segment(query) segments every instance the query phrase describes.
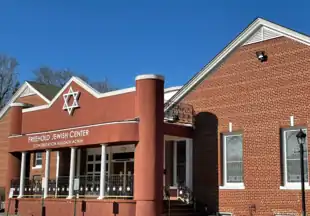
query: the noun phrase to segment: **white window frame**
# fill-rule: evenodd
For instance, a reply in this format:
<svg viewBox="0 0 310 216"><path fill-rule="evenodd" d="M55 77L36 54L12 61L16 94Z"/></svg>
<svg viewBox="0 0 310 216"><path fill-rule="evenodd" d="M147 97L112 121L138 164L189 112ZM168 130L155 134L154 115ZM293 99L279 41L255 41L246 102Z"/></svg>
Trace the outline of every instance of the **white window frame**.
<svg viewBox="0 0 310 216"><path fill-rule="evenodd" d="M42 152L35 152L34 154L33 161L34 159L34 164L32 165L35 165L31 168L35 169L39 169L42 168L43 160L43 153ZM38 154L39 153L41 154L41 158L39 159L38 158L37 156ZM37 162L37 161L40 160L41 160L41 164L39 166Z"/></svg>
<svg viewBox="0 0 310 216"><path fill-rule="evenodd" d="M243 135L242 133L228 133L222 135L222 140L223 142L221 144L223 148L223 168L222 172L223 176L223 186L220 186L220 189L245 189L244 183L244 179L243 180L243 182L237 183L235 183L227 182L227 165L226 142L226 137L235 136L241 136L242 138L242 153L244 144ZM242 155L242 164L244 167L244 158ZM243 170L243 177L244 177L244 168Z"/></svg>
<svg viewBox="0 0 310 216"><path fill-rule="evenodd" d="M282 141L281 145L282 149L282 154L283 166L285 166L280 168L283 169L283 175L285 176L282 176L284 180L284 186L280 186L280 189L293 189L291 190L301 189L301 182L288 182L287 179L287 162L286 158L287 154L286 149L287 145L286 138L286 132L291 131L299 131L301 128L307 135L307 128L305 127L293 127L291 128L282 129L281 131ZM307 182L305 182L305 189L310 189L309 182L309 178ZM306 154L308 165L309 163L308 150ZM308 167L308 179L309 177L309 165ZM309 146L308 142L306 141L308 146ZM307 137L306 138L307 140Z"/></svg>

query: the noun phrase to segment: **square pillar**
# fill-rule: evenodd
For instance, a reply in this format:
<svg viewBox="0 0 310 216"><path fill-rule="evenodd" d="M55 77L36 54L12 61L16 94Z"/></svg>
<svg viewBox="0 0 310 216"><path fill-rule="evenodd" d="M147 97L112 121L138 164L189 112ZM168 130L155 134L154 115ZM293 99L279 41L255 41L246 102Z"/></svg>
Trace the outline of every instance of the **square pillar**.
<svg viewBox="0 0 310 216"><path fill-rule="evenodd" d="M193 144L192 139L186 139L186 186L192 190L193 190L192 185L193 171L192 173L193 167Z"/></svg>
<svg viewBox="0 0 310 216"><path fill-rule="evenodd" d="M106 169L105 171L106 167L105 165L106 163L106 146L107 145L103 144L101 146L101 162L100 179L100 194L98 199L103 199L105 194L105 185Z"/></svg>
<svg viewBox="0 0 310 216"><path fill-rule="evenodd" d="M20 189L18 198L22 198L24 195L24 185L25 179L26 163L26 154L27 154L26 152L22 152L21 162L20 175L20 187L19 187Z"/></svg>
<svg viewBox="0 0 310 216"><path fill-rule="evenodd" d="M73 195L74 191L74 185L75 169L75 164L76 166L75 162L76 148L77 147L71 147L70 165L70 169L69 182L69 194L67 198L68 199L72 199L74 194Z"/></svg>

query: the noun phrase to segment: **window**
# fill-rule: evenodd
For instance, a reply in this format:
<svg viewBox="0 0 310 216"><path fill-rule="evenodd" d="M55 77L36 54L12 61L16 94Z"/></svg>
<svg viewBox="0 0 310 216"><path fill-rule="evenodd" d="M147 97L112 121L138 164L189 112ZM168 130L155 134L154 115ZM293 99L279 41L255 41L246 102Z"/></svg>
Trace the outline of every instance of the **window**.
<svg viewBox="0 0 310 216"><path fill-rule="evenodd" d="M223 147L223 157L224 161L223 166L224 170L223 175L224 173L224 186L243 187L243 138L241 134L229 134L223 136L223 142L224 140Z"/></svg>
<svg viewBox="0 0 310 216"><path fill-rule="evenodd" d="M296 136L300 129L301 128L297 128L293 129L286 129L282 131L282 135L283 141L282 146L283 152L284 178L284 182L285 186L292 186L297 185L295 186L300 187L301 178L300 165L300 159L299 144L298 144ZM304 174L305 182L308 182L308 156L307 139L304 145ZM304 128L301 129L307 134L307 130Z"/></svg>
<svg viewBox="0 0 310 216"><path fill-rule="evenodd" d="M42 152L37 152L35 153L34 154L34 167L40 168L41 166L42 168Z"/></svg>
<svg viewBox="0 0 310 216"><path fill-rule="evenodd" d="M185 185L186 175L186 141L178 141L176 145L177 149L177 168L176 166L177 172L177 185Z"/></svg>

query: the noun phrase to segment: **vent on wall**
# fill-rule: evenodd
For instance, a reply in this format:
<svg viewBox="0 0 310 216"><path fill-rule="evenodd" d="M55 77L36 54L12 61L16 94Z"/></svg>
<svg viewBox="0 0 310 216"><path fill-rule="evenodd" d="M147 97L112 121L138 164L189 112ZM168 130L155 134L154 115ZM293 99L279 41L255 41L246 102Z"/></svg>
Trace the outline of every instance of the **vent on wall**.
<svg viewBox="0 0 310 216"><path fill-rule="evenodd" d="M255 43L271 39L283 36L282 34L267 27L262 26L255 32L252 35L243 45L246 45Z"/></svg>

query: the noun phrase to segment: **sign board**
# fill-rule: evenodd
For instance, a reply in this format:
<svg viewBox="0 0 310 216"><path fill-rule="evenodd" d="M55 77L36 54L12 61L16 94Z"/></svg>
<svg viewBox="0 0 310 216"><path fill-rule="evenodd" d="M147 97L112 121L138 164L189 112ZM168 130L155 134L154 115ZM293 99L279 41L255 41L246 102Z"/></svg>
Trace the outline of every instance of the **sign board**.
<svg viewBox="0 0 310 216"><path fill-rule="evenodd" d="M90 133L89 129L81 129L79 130L66 130L61 132L51 133L44 133L36 135L29 135L28 138L28 143L33 145L33 148L44 148L52 146L61 146L66 145L83 143L84 142L84 138L88 137Z"/></svg>
<svg viewBox="0 0 310 216"><path fill-rule="evenodd" d="M9 194L9 198L13 198L14 188L10 188Z"/></svg>
<svg viewBox="0 0 310 216"><path fill-rule="evenodd" d="M75 178L74 181L74 190L77 191L79 190L79 181L80 179L79 178Z"/></svg>

